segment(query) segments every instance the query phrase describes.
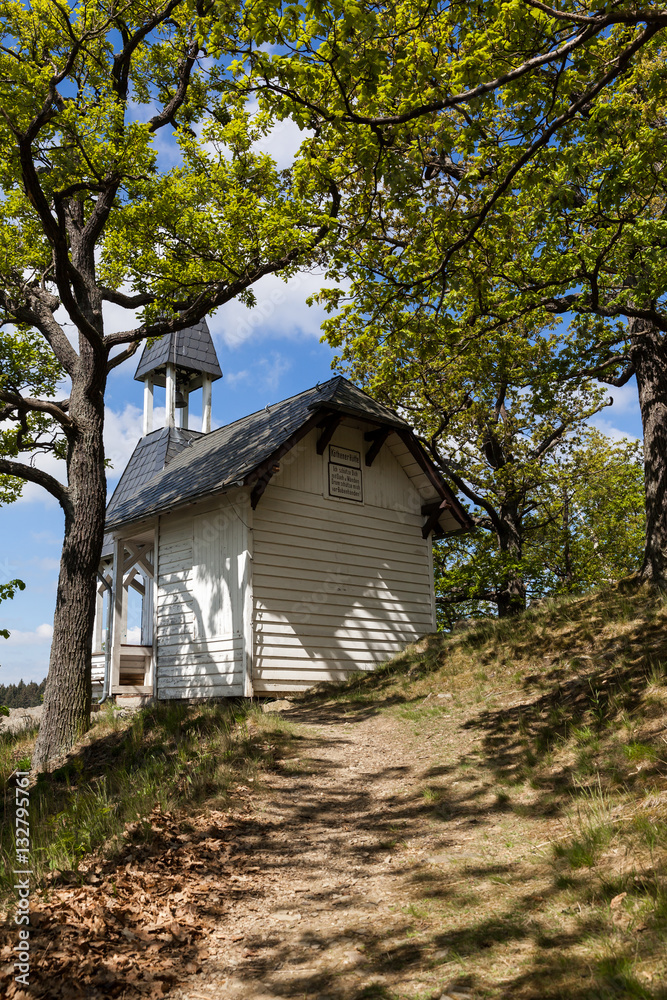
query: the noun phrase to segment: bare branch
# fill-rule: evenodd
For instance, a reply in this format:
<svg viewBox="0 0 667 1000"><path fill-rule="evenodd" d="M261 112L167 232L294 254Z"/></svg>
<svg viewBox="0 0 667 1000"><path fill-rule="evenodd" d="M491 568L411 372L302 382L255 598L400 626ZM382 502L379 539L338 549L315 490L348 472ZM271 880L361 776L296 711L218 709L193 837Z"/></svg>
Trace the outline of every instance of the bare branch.
<svg viewBox="0 0 667 1000"><path fill-rule="evenodd" d="M122 292L105 286L98 286L102 299L129 309L138 308L151 304L154 300L154 296L148 293L138 293L131 295Z"/></svg>
<svg viewBox="0 0 667 1000"><path fill-rule="evenodd" d="M73 516L73 506L69 490L54 477L43 471L32 466L6 459L0 457L0 474L12 476L39 485L57 499L67 518Z"/></svg>
<svg viewBox="0 0 667 1000"><path fill-rule="evenodd" d="M74 423L58 403L31 397L26 397L11 391L0 389L0 400L8 404L12 409L27 412L41 412L49 415L64 427L71 427Z"/></svg>
<svg viewBox="0 0 667 1000"><path fill-rule="evenodd" d="M137 340L132 343L124 350L109 360L107 364L107 373L121 365L126 360L134 355L139 347L140 341Z"/></svg>

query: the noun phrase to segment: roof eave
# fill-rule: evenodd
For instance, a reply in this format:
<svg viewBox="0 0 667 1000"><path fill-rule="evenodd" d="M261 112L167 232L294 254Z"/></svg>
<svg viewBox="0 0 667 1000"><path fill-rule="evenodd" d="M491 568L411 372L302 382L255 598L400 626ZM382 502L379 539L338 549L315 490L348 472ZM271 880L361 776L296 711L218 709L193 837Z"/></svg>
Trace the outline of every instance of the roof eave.
<svg viewBox="0 0 667 1000"><path fill-rule="evenodd" d="M383 426L389 426L397 430L402 429L410 430L409 425L398 416L375 415L363 410L352 407L333 401L317 401L308 405L307 409L312 412L321 411L329 411L338 412L372 424Z"/></svg>

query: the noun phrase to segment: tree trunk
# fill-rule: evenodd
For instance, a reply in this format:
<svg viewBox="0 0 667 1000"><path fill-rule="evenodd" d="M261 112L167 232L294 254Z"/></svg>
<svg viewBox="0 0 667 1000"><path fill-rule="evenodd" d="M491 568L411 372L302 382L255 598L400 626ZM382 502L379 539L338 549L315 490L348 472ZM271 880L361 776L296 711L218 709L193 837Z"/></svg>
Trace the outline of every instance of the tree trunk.
<svg viewBox="0 0 667 1000"><path fill-rule="evenodd" d="M667 345L665 336L656 327L644 320L631 319L629 325L632 359L636 373L644 438L644 465L646 512L646 538L641 578L663 587L667 586Z"/></svg>
<svg viewBox="0 0 667 1000"><path fill-rule="evenodd" d="M499 618L513 617L526 609L526 587L519 566L522 555L522 529L520 515L514 507L510 508L504 507L500 513L501 524L497 532L500 554L505 564L502 580L498 589L497 604Z"/></svg>
<svg viewBox="0 0 667 1000"><path fill-rule="evenodd" d="M91 660L96 592L96 574L99 567L104 529L106 490L103 443L103 399L105 376L100 373L100 360L87 358L92 372L85 378L86 386L73 385L70 412L76 426L68 435L68 477L71 505L66 514L65 534L61 558L49 669L44 698L44 708L32 765L34 770L43 770L49 762L68 750L74 742L90 725L91 693Z"/></svg>

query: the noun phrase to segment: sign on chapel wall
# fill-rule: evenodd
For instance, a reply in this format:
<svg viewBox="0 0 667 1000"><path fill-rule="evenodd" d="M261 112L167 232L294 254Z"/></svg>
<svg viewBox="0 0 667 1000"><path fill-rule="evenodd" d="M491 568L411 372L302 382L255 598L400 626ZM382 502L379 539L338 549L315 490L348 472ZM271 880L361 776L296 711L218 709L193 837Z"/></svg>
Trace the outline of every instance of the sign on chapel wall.
<svg viewBox="0 0 667 1000"><path fill-rule="evenodd" d="M360 452L329 445L328 477L329 481L329 492L330 496L359 502L363 502L361 458Z"/></svg>

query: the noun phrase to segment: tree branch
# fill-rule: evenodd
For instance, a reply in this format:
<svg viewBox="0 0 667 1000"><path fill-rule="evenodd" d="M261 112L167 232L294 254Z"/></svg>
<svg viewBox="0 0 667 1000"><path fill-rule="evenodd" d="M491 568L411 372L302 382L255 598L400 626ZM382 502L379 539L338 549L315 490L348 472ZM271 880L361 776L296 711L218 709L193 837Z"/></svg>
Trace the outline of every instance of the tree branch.
<svg viewBox="0 0 667 1000"><path fill-rule="evenodd" d="M569 13L557 10L536 0L522 0L526 5L542 11L555 19L564 20L573 24L585 24L598 26L601 31L615 24L635 25L639 22L652 23L662 26L667 25L667 12L663 10L639 9L635 8L632 12L626 14L620 13L613 13L607 14L603 11L592 15Z"/></svg>
<svg viewBox="0 0 667 1000"><path fill-rule="evenodd" d="M54 477L37 468L3 458L0 458L0 474L12 476L41 486L57 499L67 518L73 516L73 506L69 490Z"/></svg>
<svg viewBox="0 0 667 1000"><path fill-rule="evenodd" d="M570 56L575 49L584 44L604 29L605 24L595 24L586 27L577 35L558 49L524 61L521 65L485 83L447 99L428 103L397 115L385 116L363 116L350 111L339 116L329 113L319 105L304 98L287 88L272 84L264 77L265 82L262 86L250 87L248 91L261 90L270 90L312 111L325 121L340 121L379 127L403 124L437 112L456 108L460 105L466 104L495 91L517 80L536 69L555 61L560 61ZM659 26L653 30L659 30Z"/></svg>
<svg viewBox="0 0 667 1000"><path fill-rule="evenodd" d="M55 319L53 314L60 304L60 299L44 291L32 288L23 291L27 299L27 305L14 305L8 291L0 291L0 304L7 314L15 320L36 328L44 336L59 362L71 376L79 361L78 355L68 340L61 326Z"/></svg>
<svg viewBox="0 0 667 1000"><path fill-rule="evenodd" d="M135 354L141 341L137 340L132 343L124 350L107 362L107 374Z"/></svg>
<svg viewBox="0 0 667 1000"><path fill-rule="evenodd" d="M0 400L10 405L11 409L17 409L25 412L29 411L46 413L52 417L63 427L70 427L74 424L70 418L57 402L22 396L18 393L0 389Z"/></svg>
<svg viewBox="0 0 667 1000"><path fill-rule="evenodd" d="M155 132L173 120L173 118L185 99L187 92L192 69L196 62L197 56L200 50L196 41L191 43L187 56L180 67L179 79L176 91L170 102L156 115L149 120L149 128L151 132Z"/></svg>
<svg viewBox="0 0 667 1000"><path fill-rule="evenodd" d="M103 286L98 286L102 299L129 309L138 308L151 304L154 300L154 296L148 293L127 294L120 291Z"/></svg>
<svg viewBox="0 0 667 1000"><path fill-rule="evenodd" d="M495 529L500 529L500 519L497 513L491 504L484 498L473 490L437 451L431 449L427 441L420 439L425 446L429 449L436 463L442 470L445 474L465 495L470 500L477 506L486 511Z"/></svg>
<svg viewBox="0 0 667 1000"><path fill-rule="evenodd" d="M121 331L106 336L103 341L108 349L118 345L130 343L147 338L160 337L185 328L197 322L214 309L234 298L265 275L281 271L300 259L308 256L325 238L331 230L331 223L338 217L341 201L340 192L334 182L330 182L331 206L327 221L320 226L312 240L307 246L295 247L276 260L265 263L230 284L219 283L212 291L205 295L201 295L182 309L179 317L141 326L132 330Z"/></svg>
<svg viewBox="0 0 667 1000"><path fill-rule="evenodd" d="M505 193L516 176L533 158L538 151L545 146L561 127L571 120L591 103L606 86L612 82L624 71L631 59L661 28L657 26L652 28L646 28L637 39L618 56L613 67L599 80L577 99L573 101L565 112L555 119L514 163L480 210L474 223L468 231L447 250L442 264L435 273L422 280L430 280L443 271L457 251L463 248L479 230L495 205Z"/></svg>

